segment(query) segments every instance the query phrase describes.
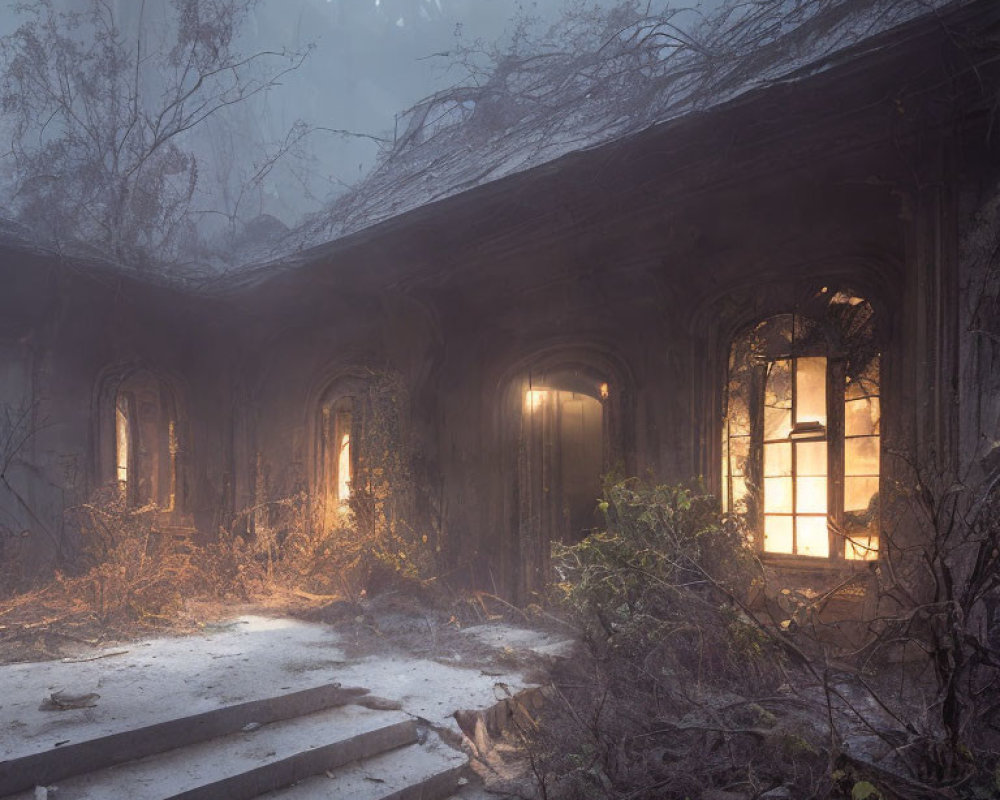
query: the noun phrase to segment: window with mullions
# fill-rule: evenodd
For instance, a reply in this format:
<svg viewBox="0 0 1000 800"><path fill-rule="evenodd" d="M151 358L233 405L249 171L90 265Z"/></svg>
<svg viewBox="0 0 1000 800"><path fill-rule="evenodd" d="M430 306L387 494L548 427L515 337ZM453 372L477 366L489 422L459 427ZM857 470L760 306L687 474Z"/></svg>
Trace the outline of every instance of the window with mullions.
<svg viewBox="0 0 1000 800"><path fill-rule="evenodd" d="M745 513L756 534L755 545L765 553L853 560L876 559L878 552L878 495L880 468L879 356L874 346L871 307L862 299L842 291L829 296L824 291L818 320L795 314L780 315L761 322L732 344L723 436L722 495L724 509Z"/></svg>
<svg viewBox="0 0 1000 800"><path fill-rule="evenodd" d="M825 557L829 555L827 526L828 506L828 453L826 395L828 360L824 357L809 356L768 361L765 365L763 416L763 478L762 493L764 551Z"/></svg>

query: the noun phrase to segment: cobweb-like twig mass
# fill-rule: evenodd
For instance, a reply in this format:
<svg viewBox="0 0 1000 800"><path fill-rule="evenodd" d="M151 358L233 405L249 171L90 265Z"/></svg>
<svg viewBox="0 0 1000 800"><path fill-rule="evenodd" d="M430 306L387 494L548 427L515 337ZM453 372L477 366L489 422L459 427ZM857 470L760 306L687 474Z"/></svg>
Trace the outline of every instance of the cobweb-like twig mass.
<svg viewBox="0 0 1000 800"><path fill-rule="evenodd" d="M469 58L469 81L421 100L403 115L397 137L368 177L281 242L282 250L299 250L333 240L428 203L553 160L568 153L603 144L677 118L711 108L759 87L824 71L835 59L835 54L916 17L935 11L948 3L937 0L733 0L715 14L688 26L681 23L692 14L674 11L646 15L629 3L607 12L576 10L543 37L521 36L506 53L493 53L489 69L476 69Z"/></svg>

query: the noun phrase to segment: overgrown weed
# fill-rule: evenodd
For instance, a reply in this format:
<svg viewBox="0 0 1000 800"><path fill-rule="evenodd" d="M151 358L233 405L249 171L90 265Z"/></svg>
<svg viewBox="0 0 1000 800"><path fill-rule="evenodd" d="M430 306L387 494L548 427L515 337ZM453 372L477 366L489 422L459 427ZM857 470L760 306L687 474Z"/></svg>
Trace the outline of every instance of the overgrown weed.
<svg viewBox="0 0 1000 800"><path fill-rule="evenodd" d="M537 726L520 730L541 796L565 798L616 797L697 798L712 787L748 797L783 784L803 798L812 795L825 772L823 732L801 713L787 691L789 664L784 650L746 610L759 573L739 517L718 514L716 499L696 488L651 485L635 479L608 484L602 504L607 528L575 544L553 546L553 602L578 627L585 648L581 656L561 663L553 677L550 700Z"/></svg>

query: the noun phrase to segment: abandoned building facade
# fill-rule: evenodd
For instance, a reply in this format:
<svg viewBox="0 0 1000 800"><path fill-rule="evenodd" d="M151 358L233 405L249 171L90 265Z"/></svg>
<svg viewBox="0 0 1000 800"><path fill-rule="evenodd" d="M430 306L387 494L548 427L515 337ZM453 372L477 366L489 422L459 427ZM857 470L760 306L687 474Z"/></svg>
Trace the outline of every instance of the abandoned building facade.
<svg viewBox="0 0 1000 800"><path fill-rule="evenodd" d="M243 271L195 288L41 251L7 236L0 261L0 401L7 415L0 525L6 540L25 540L25 569L39 569L74 546L63 512L104 486L118 485L132 504L150 504L208 536L241 512L299 492L309 496L312 525L337 526L371 441L373 385L390 393L398 414L391 443L409 453L416 517L456 579L523 601L544 584L550 541L577 539L601 524L594 511L607 473L676 483L700 478L726 509L745 511L764 561L779 571L826 581L891 557L892 520L881 499L908 476L909 458L957 472L980 462L999 438L994 285L1000 216L996 60L1000 6L985 0L910 21L792 78L771 83L699 111L403 211L285 261Z"/></svg>

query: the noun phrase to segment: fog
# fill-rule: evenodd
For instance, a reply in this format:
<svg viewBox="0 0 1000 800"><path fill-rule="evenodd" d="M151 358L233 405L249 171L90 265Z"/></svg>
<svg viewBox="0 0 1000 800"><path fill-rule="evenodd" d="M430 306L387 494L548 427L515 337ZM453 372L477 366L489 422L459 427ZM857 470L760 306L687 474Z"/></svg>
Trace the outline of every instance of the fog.
<svg viewBox="0 0 1000 800"><path fill-rule="evenodd" d="M279 161L248 197L241 197L239 217L245 221L266 213L290 227L358 181L376 162L381 148L392 142L400 114L426 95L471 80L467 68L458 62L457 52L502 50L509 45L519 22L535 34L552 29L557 38L559 16L568 6L602 8L618 5L620 0L542 0L518 2L495 0L260 0L239 32L238 48L245 53L287 50L309 52L301 66L283 78L280 85L244 103L233 105L185 135L184 147L199 158L199 178L194 202L203 234L222 231L226 220L217 211L232 211L235 193L259 170L262 158L275 151L293 124L315 129ZM111 4L125 39L141 39L149 51L175 18L170 0L116 0ZM10 34L24 17L12 3L0 19L0 35ZM54 0L56 9L85 12L88 0ZM707 0L691 4L693 15L712 11L722 0ZM662 1L649 3L653 11L672 4Z"/></svg>
<svg viewBox="0 0 1000 800"><path fill-rule="evenodd" d="M244 30L244 49L248 51L280 47L312 49L301 68L265 98L233 111L214 128L213 136L238 153L249 142L274 142L298 119L319 128L350 131L393 141L398 115L429 94L468 80L467 70L455 60L458 47L484 48L508 46L517 20L524 19L538 33L554 25L571 0L538 0L534 2L509 2L505 0L262 0ZM274 215L289 225L363 176L376 162L380 146L372 139L320 132L311 135L305 154L290 158L267 184L266 195L257 198L257 211ZM591 0L584 5L604 8L620 4L620 0ZM707 12L718 6L722 0L686 4ZM244 160L254 154L242 151ZM670 5L661 1L652 7Z"/></svg>

